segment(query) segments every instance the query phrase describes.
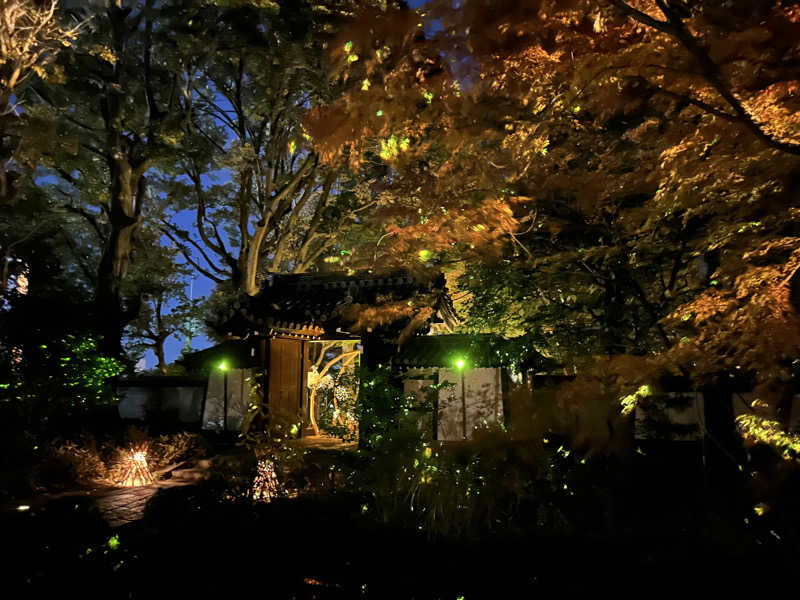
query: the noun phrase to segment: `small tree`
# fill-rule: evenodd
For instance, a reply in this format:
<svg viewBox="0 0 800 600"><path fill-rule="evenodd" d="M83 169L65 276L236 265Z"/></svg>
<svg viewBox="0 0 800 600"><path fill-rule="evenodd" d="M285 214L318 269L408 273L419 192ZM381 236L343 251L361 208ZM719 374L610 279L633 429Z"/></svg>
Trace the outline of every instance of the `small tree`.
<svg viewBox="0 0 800 600"><path fill-rule="evenodd" d="M152 350L156 355L158 372L167 374L167 364L164 345L167 339L176 334L188 339L196 332L196 325L201 313L200 302L190 298L186 291L186 280L190 274L190 269L187 265L178 263L177 250L173 247L161 246L157 231L140 229L138 247L132 255L132 274L126 285L128 295L136 294L140 299L138 316L127 326L127 349L133 358L138 358L147 350Z"/></svg>

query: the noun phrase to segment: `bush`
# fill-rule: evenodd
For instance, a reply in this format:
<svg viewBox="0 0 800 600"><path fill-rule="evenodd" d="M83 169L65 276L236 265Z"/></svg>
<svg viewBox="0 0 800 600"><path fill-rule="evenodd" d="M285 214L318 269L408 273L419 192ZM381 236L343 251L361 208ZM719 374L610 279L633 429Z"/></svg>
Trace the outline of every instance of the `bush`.
<svg viewBox="0 0 800 600"><path fill-rule="evenodd" d="M32 430L51 431L59 430L63 421L85 418L99 407L111 405L116 400L107 384L109 379L118 375L124 370L122 363L116 359L104 355L99 348L98 340L91 336L68 335L59 341L25 346L21 361L9 360L10 367L0 378L0 403L4 402L15 414L16 426Z"/></svg>
<svg viewBox="0 0 800 600"><path fill-rule="evenodd" d="M67 489L75 486L96 485L104 482L108 474L107 459L110 449L99 445L94 437L86 434L77 439L57 444L51 444L43 451L39 460L34 466L30 475L33 489L51 491ZM105 452L106 458L102 457Z"/></svg>
<svg viewBox="0 0 800 600"><path fill-rule="evenodd" d="M509 432L500 424L475 431L471 441L443 445L433 440L431 427L421 425L429 421L438 389L433 385L428 398L403 397L388 370L364 374L358 409L361 419L362 441L366 447L361 450L362 463L351 470L347 478L352 489L358 490L365 501L362 509L381 521L403 524L416 530L421 529L433 536L462 537L480 536L495 530L532 530L562 534L576 531L607 530L614 524L614 479L606 462L616 460L603 456L584 458L567 449L566 440L547 433L547 418L538 419L533 435L523 436Z"/></svg>
<svg viewBox="0 0 800 600"><path fill-rule="evenodd" d="M148 454L148 462L153 470L157 470L178 463L198 459L208 454L209 447L205 439L197 433L183 432L161 435L150 443Z"/></svg>

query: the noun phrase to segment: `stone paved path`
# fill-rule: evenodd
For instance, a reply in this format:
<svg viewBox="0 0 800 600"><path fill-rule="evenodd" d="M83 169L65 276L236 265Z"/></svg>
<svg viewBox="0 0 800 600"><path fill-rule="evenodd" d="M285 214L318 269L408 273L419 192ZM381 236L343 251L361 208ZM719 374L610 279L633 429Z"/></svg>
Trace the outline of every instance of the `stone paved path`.
<svg viewBox="0 0 800 600"><path fill-rule="evenodd" d="M95 505L110 526L117 527L142 518L147 501L157 492L160 486L152 485L144 487L116 489L99 496L95 500Z"/></svg>
<svg viewBox="0 0 800 600"><path fill-rule="evenodd" d="M171 472L171 477L148 486L129 488L120 488L108 487L89 490L71 491L53 494L43 494L28 501L11 503L7 506L0 506L0 510L30 510L36 510L57 499L71 497L82 497L91 499L105 520L114 528L143 518L146 503L161 489L195 484L207 476L210 460L201 460L191 468L177 469Z"/></svg>
<svg viewBox="0 0 800 600"><path fill-rule="evenodd" d="M147 503L159 489L191 485L205 478L210 464L207 459L199 462L192 468L187 468L173 471L170 478L148 486L129 488L118 488L104 491L96 495L95 504L107 522L114 528L142 518Z"/></svg>

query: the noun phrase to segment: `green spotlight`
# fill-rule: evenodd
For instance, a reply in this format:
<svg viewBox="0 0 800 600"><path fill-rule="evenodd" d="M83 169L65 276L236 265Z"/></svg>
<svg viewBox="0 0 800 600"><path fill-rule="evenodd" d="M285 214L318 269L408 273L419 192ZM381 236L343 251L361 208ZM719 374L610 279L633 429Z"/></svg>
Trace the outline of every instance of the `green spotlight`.
<svg viewBox="0 0 800 600"><path fill-rule="evenodd" d="M456 360L456 367L460 370L464 369L465 365L466 364L464 359L460 358Z"/></svg>
<svg viewBox="0 0 800 600"><path fill-rule="evenodd" d="M222 371L227 371L228 367L225 361L219 362L218 369Z"/></svg>

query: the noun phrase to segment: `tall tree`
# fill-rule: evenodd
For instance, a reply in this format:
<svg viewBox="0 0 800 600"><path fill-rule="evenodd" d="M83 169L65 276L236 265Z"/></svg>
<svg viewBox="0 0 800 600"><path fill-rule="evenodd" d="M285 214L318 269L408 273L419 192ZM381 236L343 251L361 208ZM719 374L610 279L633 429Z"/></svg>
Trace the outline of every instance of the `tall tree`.
<svg viewBox="0 0 800 600"><path fill-rule="evenodd" d="M108 230L97 270L95 299L106 351L119 353L122 327L135 313L135 304L126 307L120 286L127 273L134 237L147 197L146 173L166 154L171 153L179 142L180 122L186 115L187 108L182 91L187 85L177 70L169 68L173 49L169 40L170 18L177 18L171 3L142 2L117 2L78 11L80 18L90 17L90 24L68 52L62 52L57 61L65 73L64 81L35 87L27 97L38 104L29 108L33 116L52 123L61 137L73 140L74 158L67 169L63 156L54 155L51 148L40 147L38 155L32 152L32 160L44 159L64 182L81 192L81 205L101 208ZM93 173L99 165L105 188L98 194Z"/></svg>
<svg viewBox="0 0 800 600"><path fill-rule="evenodd" d="M275 2L270 10L238 4L233 8L205 7L194 15L181 40L191 54L201 45L205 51L200 61L187 63L193 74L193 84L188 93L192 110L192 122L186 129L186 149L174 166L166 195L175 211L190 209L195 215L193 232L170 220L163 221L163 230L201 273L218 283L227 285L233 290L255 295L263 271L307 271L340 241L340 229L353 224L355 215L369 206L369 197L358 190L359 175L343 171L338 164L322 165L302 127L301 118L313 106L332 99L339 91L328 81L324 48L331 36L328 32L338 15L335 3L323 10L312 2Z"/></svg>

